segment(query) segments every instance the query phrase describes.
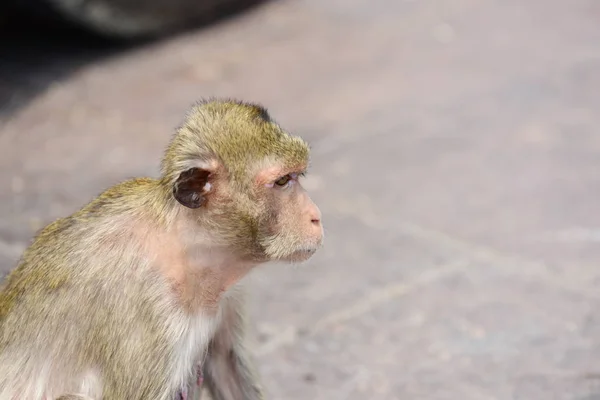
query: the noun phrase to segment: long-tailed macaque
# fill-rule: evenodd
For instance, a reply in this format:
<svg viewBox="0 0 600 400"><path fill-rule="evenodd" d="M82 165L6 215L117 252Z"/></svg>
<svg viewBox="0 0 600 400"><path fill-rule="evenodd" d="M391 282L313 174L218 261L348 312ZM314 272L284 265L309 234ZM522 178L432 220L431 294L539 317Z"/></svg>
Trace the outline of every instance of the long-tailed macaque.
<svg viewBox="0 0 600 400"><path fill-rule="evenodd" d="M173 138L162 160L162 173L158 179L138 178L113 186L71 216L57 220L43 229L24 253L17 267L7 276L0 290L0 400L102 399L107 400L173 400L195 391L200 374L213 400L262 400L264 394L243 343L244 324L240 280L257 266L271 261L301 262L309 259L322 244L323 234L320 211L299 182L309 163L309 147L303 140L284 131L261 106L233 100L212 99L195 104Z"/></svg>

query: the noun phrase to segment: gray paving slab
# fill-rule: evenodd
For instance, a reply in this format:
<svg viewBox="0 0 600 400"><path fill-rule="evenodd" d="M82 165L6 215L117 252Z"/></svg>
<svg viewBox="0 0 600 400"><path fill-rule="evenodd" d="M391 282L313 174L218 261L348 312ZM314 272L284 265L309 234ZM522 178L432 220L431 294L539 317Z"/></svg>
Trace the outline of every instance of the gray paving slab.
<svg viewBox="0 0 600 400"><path fill-rule="evenodd" d="M36 230L53 219L71 212L106 187L130 176L157 175L160 153L188 105L200 96L233 96L264 103L284 126L307 137L314 148L312 171L305 181L323 210L327 244L308 264L296 269L276 264L257 271L248 281L255 291L250 301L254 350L272 399L463 399L590 400L600 398L600 319L599 315L600 197L600 116L600 6L594 0L299 0L271 2L231 21L155 44L77 65L23 104L0 118L0 269L7 271Z"/></svg>

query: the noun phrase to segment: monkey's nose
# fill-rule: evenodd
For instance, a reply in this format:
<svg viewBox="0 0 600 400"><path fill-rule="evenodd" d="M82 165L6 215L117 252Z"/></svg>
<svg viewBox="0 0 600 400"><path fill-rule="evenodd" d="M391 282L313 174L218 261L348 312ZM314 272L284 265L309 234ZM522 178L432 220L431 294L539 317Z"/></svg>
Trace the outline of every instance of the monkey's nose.
<svg viewBox="0 0 600 400"><path fill-rule="evenodd" d="M321 224L321 214L320 209L315 206L313 210L312 209L310 214L311 222L313 225L320 226Z"/></svg>

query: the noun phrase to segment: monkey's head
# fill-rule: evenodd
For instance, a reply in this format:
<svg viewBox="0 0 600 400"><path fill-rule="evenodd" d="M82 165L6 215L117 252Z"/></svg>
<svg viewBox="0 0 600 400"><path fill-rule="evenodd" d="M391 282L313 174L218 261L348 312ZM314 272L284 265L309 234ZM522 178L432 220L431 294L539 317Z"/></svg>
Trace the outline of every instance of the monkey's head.
<svg viewBox="0 0 600 400"><path fill-rule="evenodd" d="M320 211L298 180L307 170L309 159L309 147L303 140L284 131L261 106L232 100L210 100L201 102L194 106L172 140L162 163L163 179L175 206L189 215L197 226L210 234L217 243L241 258L258 262L279 261L299 262L308 260L322 244L323 234Z"/></svg>

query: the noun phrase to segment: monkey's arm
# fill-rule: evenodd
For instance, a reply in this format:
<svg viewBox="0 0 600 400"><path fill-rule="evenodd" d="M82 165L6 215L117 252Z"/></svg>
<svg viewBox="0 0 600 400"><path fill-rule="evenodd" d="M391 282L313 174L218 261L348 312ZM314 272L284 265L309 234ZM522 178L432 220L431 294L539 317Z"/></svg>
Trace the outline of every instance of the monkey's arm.
<svg viewBox="0 0 600 400"><path fill-rule="evenodd" d="M264 400L263 392L258 381L258 376L254 369L250 355L244 345L244 322L241 300L242 293L236 293L232 298L227 299L223 309L223 317L221 325L210 345L206 361L203 368L205 384L213 400Z"/></svg>

